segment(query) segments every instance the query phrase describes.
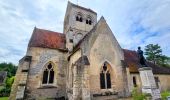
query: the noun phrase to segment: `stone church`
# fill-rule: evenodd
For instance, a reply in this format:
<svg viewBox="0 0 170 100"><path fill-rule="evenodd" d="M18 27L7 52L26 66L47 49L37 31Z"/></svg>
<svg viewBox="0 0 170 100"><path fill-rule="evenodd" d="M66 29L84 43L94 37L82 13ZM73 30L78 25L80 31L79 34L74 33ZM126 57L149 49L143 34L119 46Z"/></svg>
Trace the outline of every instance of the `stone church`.
<svg viewBox="0 0 170 100"><path fill-rule="evenodd" d="M12 88L9 100L44 100L49 99L66 100L64 99L73 100L98 100L115 99L127 97L131 96L131 93L134 87L141 89L141 82L138 70L140 66L138 58L136 51L122 49L108 25L103 16L97 22L97 13L90 9L68 2L64 20L64 26L63 33L55 32L48 30L38 28L34 28L31 38L29 42L26 54L19 62L19 66L17 71L16 78L12 87ZM161 91L165 90L170 89L170 84L167 82L170 82L170 68L161 67L153 64L149 62L147 62L150 67L152 67L156 82Z"/></svg>

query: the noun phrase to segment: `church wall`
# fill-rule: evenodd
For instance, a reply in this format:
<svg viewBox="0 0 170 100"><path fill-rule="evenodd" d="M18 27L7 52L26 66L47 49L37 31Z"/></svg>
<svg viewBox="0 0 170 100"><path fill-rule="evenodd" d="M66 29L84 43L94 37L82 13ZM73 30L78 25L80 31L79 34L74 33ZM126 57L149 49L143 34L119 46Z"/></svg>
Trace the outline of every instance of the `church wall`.
<svg viewBox="0 0 170 100"><path fill-rule="evenodd" d="M97 14L93 13L89 11L87 11L83 9L77 7L71 6L71 8L69 4L69 10L68 8L65 16L65 21L64 32L66 35L66 42L67 40L66 48L67 46L70 51L71 51L73 46L75 46L79 41L80 40L86 35L86 33L90 31L94 26L97 22ZM83 21L82 22L76 21L76 16L79 14L81 14L83 19ZM89 15L92 19L92 25L86 24L86 20ZM70 42L70 39L73 39L73 43ZM80 35L78 33L81 33L81 38Z"/></svg>
<svg viewBox="0 0 170 100"><path fill-rule="evenodd" d="M75 63L81 56L81 50L76 51L72 56L71 54L70 60L68 66L69 70L68 71L68 79L69 77L68 81L69 79L68 83L69 83L68 87L71 88L72 88L71 83L72 85L72 76L73 78L72 74L73 68L73 64L75 64Z"/></svg>
<svg viewBox="0 0 170 100"><path fill-rule="evenodd" d="M27 91L28 95L32 98L53 98L59 96L63 96L65 95L66 79L66 69L67 63L66 58L66 54L57 50L53 49L44 48L32 47L30 48L28 48L27 55L32 56L32 61L30 66L28 79L27 84ZM54 80L53 84L50 85L46 85L42 84L43 73L45 65L50 62L54 63L53 64L54 70Z"/></svg>
<svg viewBox="0 0 170 100"><path fill-rule="evenodd" d="M135 73L131 74L130 72L130 85L129 83L130 87L130 92L132 92L134 88L136 88L140 91L141 91L142 85L140 77L138 73ZM136 81L136 87L134 84L133 80L134 76Z"/></svg>
<svg viewBox="0 0 170 100"><path fill-rule="evenodd" d="M74 70L73 66L74 68L73 64L75 64L75 63L81 56L81 50L76 51L72 56L71 54L70 60L68 65L68 69L67 76L68 74L67 79L67 86L68 96L73 96L72 95L73 91L73 68ZM72 97L68 97L70 98Z"/></svg>
<svg viewBox="0 0 170 100"><path fill-rule="evenodd" d="M101 24L99 28L94 34L99 33L99 36L98 34L97 38L94 43L90 49L89 60L90 58L90 65L89 69L90 79L90 90L92 94L98 93L102 93L106 91L117 92L121 94L124 91L125 87L123 72L122 70L123 70L121 63L122 58L123 59L121 54L119 50L119 48L117 42L114 42L116 41L112 39L113 35L106 26L106 24ZM103 65L105 61L109 63L112 69L111 78L111 89L100 89L100 70ZM91 42L92 40L88 41ZM92 38L90 39L95 39L93 38ZM90 43L89 45L91 45Z"/></svg>
<svg viewBox="0 0 170 100"><path fill-rule="evenodd" d="M157 77L158 77L160 81L159 83L160 87L159 87L161 91L165 91L168 90L169 92L170 88L170 75L166 75L160 74L161 75L155 74L153 75Z"/></svg>
<svg viewBox="0 0 170 100"><path fill-rule="evenodd" d="M81 50L76 51L73 55L71 55L69 63L70 65L75 63L81 56Z"/></svg>
<svg viewBox="0 0 170 100"><path fill-rule="evenodd" d="M19 82L22 76L21 77L22 73L22 71L21 73L24 61L23 60L19 62L17 70L15 77L15 78L14 82L12 86L10 95L9 100L15 100L17 93L17 92L18 88L17 90Z"/></svg>
<svg viewBox="0 0 170 100"><path fill-rule="evenodd" d="M170 81L170 75L162 74L154 74L154 77L158 77L159 81L158 83L159 85L159 89L162 91L170 90L170 83L169 85ZM140 76L138 73L134 74L134 72L132 75L132 72L130 76L131 82L131 92L133 90L134 86L133 81L133 77L136 77L137 87L138 90L141 91L142 85L141 81Z"/></svg>
<svg viewBox="0 0 170 100"><path fill-rule="evenodd" d="M71 18L70 19L69 21L71 22L69 22L72 28L74 28L84 31L88 32L89 31L90 31L97 22L97 15L91 12L83 10L84 9L80 9L78 8L73 6L72 10L70 15L73 15L69 17ZM83 18L83 22L79 22L75 20L77 19L75 18L78 13L81 13ZM92 25L90 25L86 24L86 20L89 15L91 16L93 24L92 22Z"/></svg>

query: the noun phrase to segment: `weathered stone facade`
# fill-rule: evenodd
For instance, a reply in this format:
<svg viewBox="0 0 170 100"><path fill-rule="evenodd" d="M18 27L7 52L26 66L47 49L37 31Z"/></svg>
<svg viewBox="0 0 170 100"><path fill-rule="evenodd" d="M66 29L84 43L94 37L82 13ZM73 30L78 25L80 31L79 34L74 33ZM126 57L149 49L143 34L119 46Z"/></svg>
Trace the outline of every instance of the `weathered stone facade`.
<svg viewBox="0 0 170 100"><path fill-rule="evenodd" d="M12 100L28 99L33 100L56 99L62 100L62 99L66 98L70 100L96 100L115 99L130 96L130 93L134 87L134 83L132 81L132 77L136 76L138 87L140 90L140 79L139 74L132 74L130 69L129 63L126 59L132 59L126 57L127 52L122 49L119 44L108 25L103 16L97 23L97 13L90 9L85 8L68 2L68 4L65 16L63 34L46 30L35 28L32 36L29 43L26 55L20 60L19 65L16 76L16 79L13 85L10 97L9 99ZM164 90L167 86L170 88L166 83L162 86ZM161 79L169 76L160 75Z"/></svg>

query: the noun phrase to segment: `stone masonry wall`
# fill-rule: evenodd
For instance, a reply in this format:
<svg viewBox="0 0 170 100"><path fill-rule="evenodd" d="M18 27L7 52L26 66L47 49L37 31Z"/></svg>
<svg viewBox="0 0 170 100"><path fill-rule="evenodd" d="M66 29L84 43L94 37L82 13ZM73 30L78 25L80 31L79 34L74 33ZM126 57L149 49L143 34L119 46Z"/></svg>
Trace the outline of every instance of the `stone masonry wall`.
<svg viewBox="0 0 170 100"><path fill-rule="evenodd" d="M170 81L170 75L160 74L154 74L154 77L158 77L160 81L159 83L159 87L160 91L163 91L170 90L170 83L169 85ZM132 74L131 72L130 76L131 84L131 91L132 91L134 87L133 84L133 77L135 76L136 77L137 87L141 92L142 83L141 85L141 80L139 74L135 73L137 74Z"/></svg>
<svg viewBox="0 0 170 100"><path fill-rule="evenodd" d="M27 96L33 98L39 99L40 98L52 98L64 96L67 94L65 94L66 80L66 67L67 65L66 54L57 50L53 49L42 48L34 47L30 47L32 48L28 48L27 55L33 56L32 57L32 61L30 66L28 80L27 84L28 84L26 88L27 88ZM50 62L52 62L54 65L54 80L53 84L47 85L42 84L43 68Z"/></svg>

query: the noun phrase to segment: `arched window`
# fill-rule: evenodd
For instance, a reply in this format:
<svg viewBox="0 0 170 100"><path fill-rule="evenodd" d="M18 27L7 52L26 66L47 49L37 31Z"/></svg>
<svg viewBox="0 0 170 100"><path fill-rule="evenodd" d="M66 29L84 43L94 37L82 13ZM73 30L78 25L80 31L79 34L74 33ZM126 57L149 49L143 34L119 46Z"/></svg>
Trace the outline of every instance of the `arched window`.
<svg viewBox="0 0 170 100"><path fill-rule="evenodd" d="M76 17L76 21L83 22L83 19L81 14L77 14Z"/></svg>
<svg viewBox="0 0 170 100"><path fill-rule="evenodd" d="M92 24L92 20L91 17L87 17L86 21L86 25L87 24L91 25Z"/></svg>
<svg viewBox="0 0 170 100"><path fill-rule="evenodd" d="M52 63L49 63L45 68L43 72L43 77L42 84L52 84L54 81L54 71Z"/></svg>
<svg viewBox="0 0 170 100"><path fill-rule="evenodd" d="M102 67L102 69L100 75L100 85L101 89L110 89L111 87L111 79L110 68L109 70L108 65L109 64L105 63L104 64Z"/></svg>

